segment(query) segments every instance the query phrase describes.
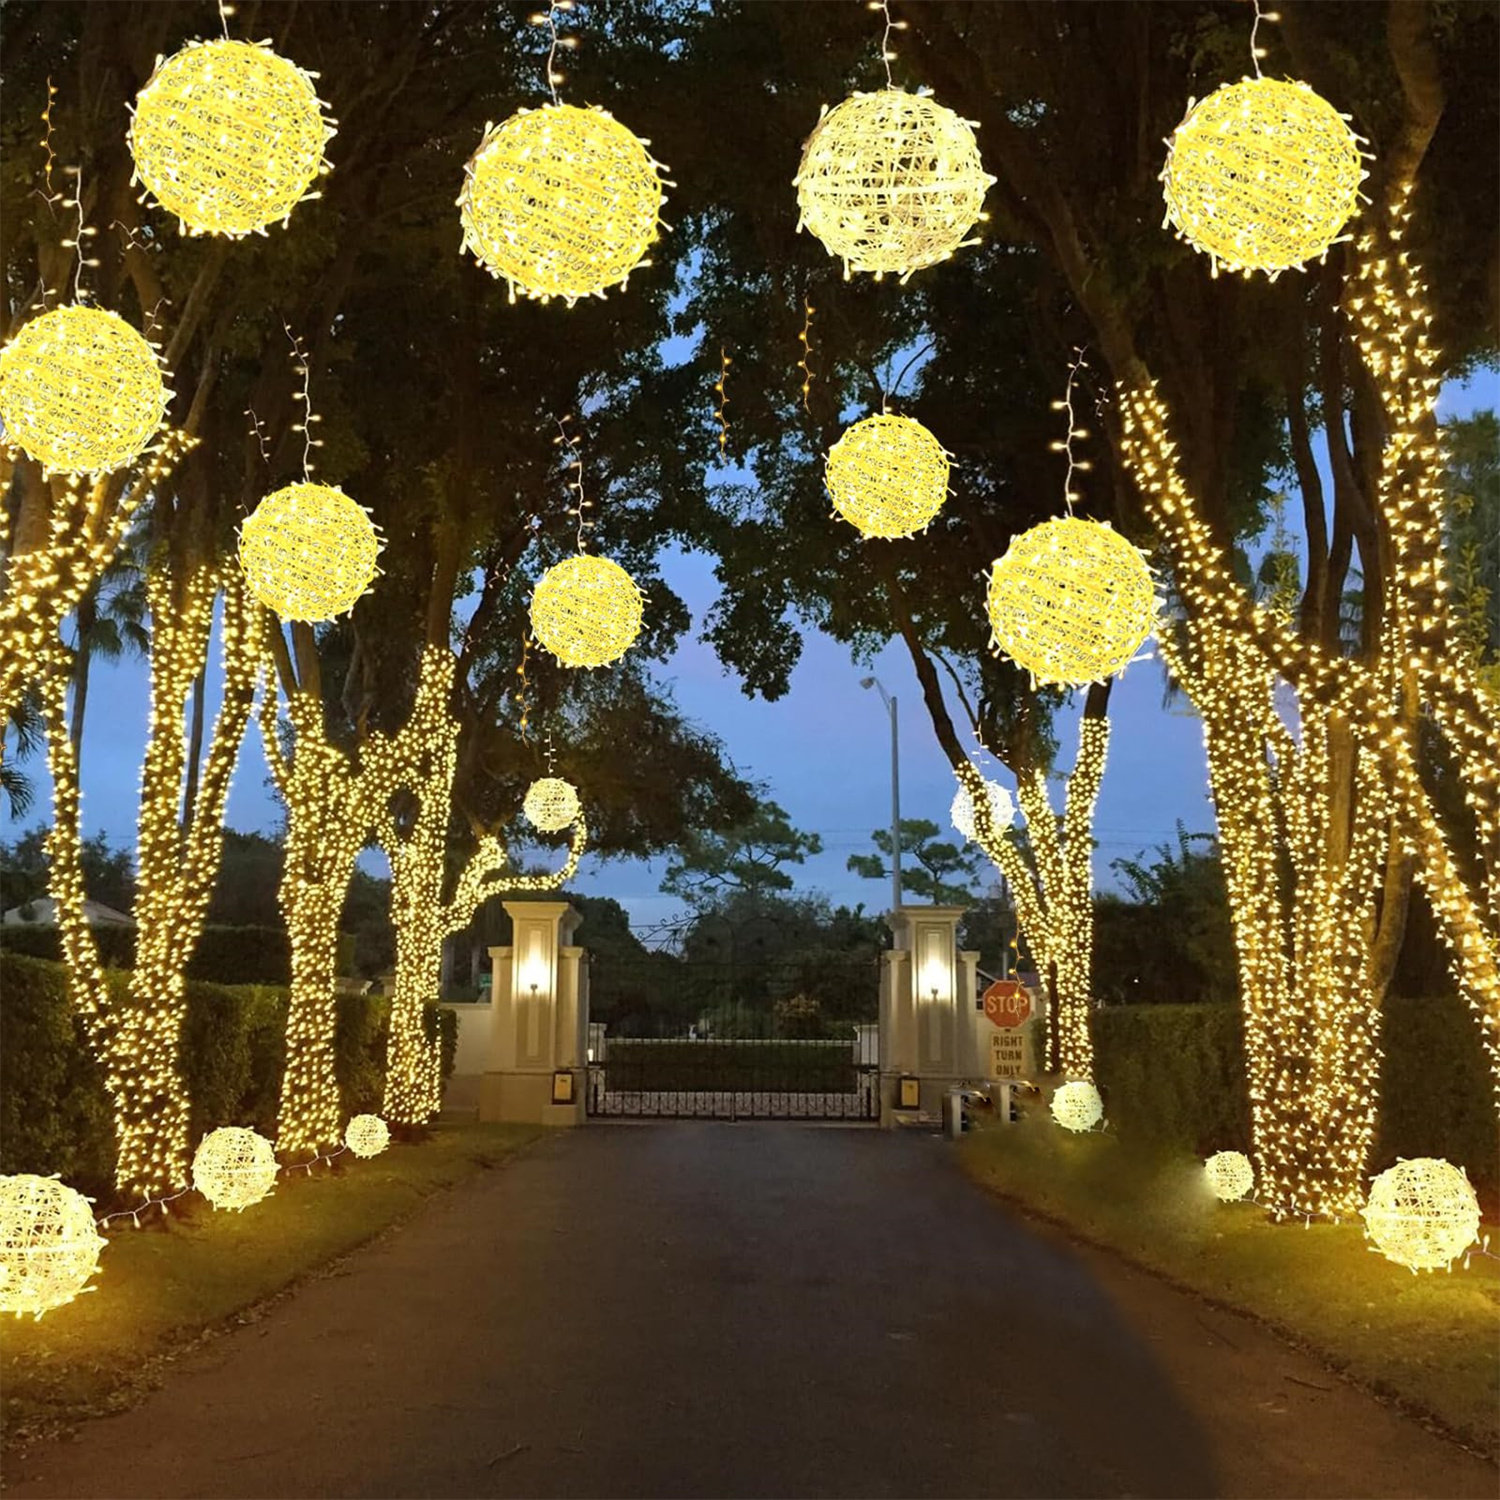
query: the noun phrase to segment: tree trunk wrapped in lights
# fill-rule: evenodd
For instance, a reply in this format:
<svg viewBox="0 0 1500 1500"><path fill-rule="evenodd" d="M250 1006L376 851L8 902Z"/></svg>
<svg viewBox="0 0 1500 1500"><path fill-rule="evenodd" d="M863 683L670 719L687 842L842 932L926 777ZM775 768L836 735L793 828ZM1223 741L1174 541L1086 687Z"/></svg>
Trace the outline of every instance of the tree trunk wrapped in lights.
<svg viewBox="0 0 1500 1500"><path fill-rule="evenodd" d="M391 1122L415 1126L428 1122L440 1106L441 1071L437 1044L425 1036L424 1007L438 993L444 940L468 924L483 899L494 893L555 890L574 874L588 833L581 813L575 818L568 859L557 873L530 877L506 873L507 853L499 838L485 833L457 876L449 900L443 898L460 726L450 707L456 662L446 645L428 645L422 657L414 706L404 728L365 752L367 772L379 764L378 777L402 786L405 793L371 809L376 835L391 861L392 920L396 931L396 982L392 1005L383 1114Z"/></svg>

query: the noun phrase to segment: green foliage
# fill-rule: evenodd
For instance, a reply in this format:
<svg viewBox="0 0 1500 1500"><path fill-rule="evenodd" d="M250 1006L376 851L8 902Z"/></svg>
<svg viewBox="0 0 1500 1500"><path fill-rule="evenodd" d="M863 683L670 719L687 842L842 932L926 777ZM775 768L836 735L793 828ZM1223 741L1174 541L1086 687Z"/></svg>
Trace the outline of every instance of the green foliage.
<svg viewBox="0 0 1500 1500"><path fill-rule="evenodd" d="M0 927L0 950L58 963L61 958L60 936L56 926L20 923ZM136 933L134 928L111 925L91 928L103 965L114 968L130 968L134 966Z"/></svg>
<svg viewBox="0 0 1500 1500"><path fill-rule="evenodd" d="M815 1039L830 1035L819 999L798 992L778 1000L773 1004L772 1014L776 1035L790 1039Z"/></svg>
<svg viewBox="0 0 1500 1500"><path fill-rule="evenodd" d="M688 831L669 865L661 889L703 912L733 894L755 897L791 890L795 880L783 866L804 864L807 855L822 852L821 837L793 828L784 810L773 801L763 801L749 817L723 833Z"/></svg>
<svg viewBox="0 0 1500 1500"><path fill-rule="evenodd" d="M1446 474L1448 514L1445 543L1452 576L1453 602L1458 637L1473 664L1480 669L1496 692L1500 692L1500 419L1492 408L1443 424L1443 435L1448 458Z"/></svg>
<svg viewBox="0 0 1500 1500"><path fill-rule="evenodd" d="M925 819L901 819L899 827L901 843L903 897L912 896L923 902L938 905L967 905L973 901L972 888L979 878L982 861L977 847L940 838L940 825ZM870 834L879 854L850 854L845 867L863 878L874 880L891 879L892 840L890 828L877 828Z"/></svg>
<svg viewBox="0 0 1500 1500"><path fill-rule="evenodd" d="M83 841L82 855L85 897L128 915L135 900L134 862L130 850L112 844L107 834L102 831ZM0 840L0 911L47 896L48 864L45 844L49 827L40 825L23 832L11 844Z"/></svg>

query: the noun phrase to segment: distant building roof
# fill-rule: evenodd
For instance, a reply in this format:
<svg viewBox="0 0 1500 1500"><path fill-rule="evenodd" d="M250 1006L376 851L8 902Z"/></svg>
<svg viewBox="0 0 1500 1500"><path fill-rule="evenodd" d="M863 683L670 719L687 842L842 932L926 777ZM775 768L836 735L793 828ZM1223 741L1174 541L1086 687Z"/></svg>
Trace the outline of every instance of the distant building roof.
<svg viewBox="0 0 1500 1500"><path fill-rule="evenodd" d="M43 897L8 910L0 918L0 925L9 926L31 925L41 927L56 927L56 903L51 897ZM107 926L132 928L136 925L131 917L99 902L87 900L83 903L86 920L92 926Z"/></svg>

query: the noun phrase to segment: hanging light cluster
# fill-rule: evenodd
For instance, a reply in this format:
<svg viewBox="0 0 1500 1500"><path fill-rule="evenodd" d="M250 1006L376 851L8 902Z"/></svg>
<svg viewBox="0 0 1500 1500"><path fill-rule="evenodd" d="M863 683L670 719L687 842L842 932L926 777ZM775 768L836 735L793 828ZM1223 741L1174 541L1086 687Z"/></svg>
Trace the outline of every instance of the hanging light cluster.
<svg viewBox="0 0 1500 1500"><path fill-rule="evenodd" d="M1448 1267L1476 1241L1480 1225L1480 1212L1476 1196L1464 1170L1446 1161L1430 1157L1400 1161L1374 1178L1362 1213L1371 1245L1389 1259L1416 1271Z"/></svg>
<svg viewBox="0 0 1500 1500"><path fill-rule="evenodd" d="M1218 1199L1225 1202L1241 1201L1254 1187L1254 1170L1248 1158L1242 1153L1235 1151L1220 1151L1207 1158L1204 1165L1205 1180L1209 1188Z"/></svg>
<svg viewBox="0 0 1500 1500"><path fill-rule="evenodd" d="M98 1232L88 1199L53 1177L19 1174L0 1177L0 1311L40 1318L44 1313L66 1304L86 1289L97 1269L100 1252L106 1241Z"/></svg>
<svg viewBox="0 0 1500 1500"><path fill-rule="evenodd" d="M581 805L577 790L571 783L559 777L547 776L532 783L527 792L523 804L523 813L535 829L545 832L557 832L571 825L578 817Z"/></svg>
<svg viewBox="0 0 1500 1500"><path fill-rule="evenodd" d="M325 117L310 74L272 50L269 44L226 39L190 43L164 62L162 58L138 96L129 133L136 177L164 209L178 217L184 233L239 238L287 221L297 203L318 195L311 186L329 167L323 152L336 124Z"/></svg>
<svg viewBox="0 0 1500 1500"><path fill-rule="evenodd" d="M272 1143L252 1129L225 1126L215 1129L204 1137L196 1150L192 1166L193 1186L217 1209L242 1211L264 1199L274 1186L278 1170Z"/></svg>
<svg viewBox="0 0 1500 1500"><path fill-rule="evenodd" d="M998 783L985 778L984 786L990 822L994 831L998 833L1012 824L1016 813L1016 806L1010 792ZM961 782L950 809L950 817L954 827L967 842L978 842L978 837L973 796L968 786Z"/></svg>
<svg viewBox="0 0 1500 1500"><path fill-rule="evenodd" d="M910 536L926 527L937 514L947 497L950 468L948 455L933 434L919 422L904 416L881 414L866 418L850 426L828 453L825 476L835 511L867 537L892 539Z"/></svg>
<svg viewBox="0 0 1500 1500"><path fill-rule="evenodd" d="M315 623L330 620L349 611L377 576L381 537L367 510L337 487L303 481L290 484L266 497L240 527L239 559L255 596L284 620Z"/></svg>
<svg viewBox="0 0 1500 1500"><path fill-rule="evenodd" d="M614 662L624 655L638 636L643 620L644 596L628 573L612 560L582 553L564 560L546 571L537 584L530 607L531 626L538 640L566 667L596 668Z"/></svg>

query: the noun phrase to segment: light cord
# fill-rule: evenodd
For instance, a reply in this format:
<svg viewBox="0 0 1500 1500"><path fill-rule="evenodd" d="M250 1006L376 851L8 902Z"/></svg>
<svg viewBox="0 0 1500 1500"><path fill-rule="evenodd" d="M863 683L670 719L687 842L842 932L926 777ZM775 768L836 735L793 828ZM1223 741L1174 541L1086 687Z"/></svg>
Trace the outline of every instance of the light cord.
<svg viewBox="0 0 1500 1500"><path fill-rule="evenodd" d="M576 542L578 553L583 556L586 552L586 531L593 529L594 523L587 520L586 513L591 507L585 495L580 442L568 426L572 416L566 416L557 420L559 436L553 439L554 445L566 448L568 455L568 466L572 471L572 477L567 480L568 488L572 491L575 503L570 505L568 513L577 518Z"/></svg>
<svg viewBox="0 0 1500 1500"><path fill-rule="evenodd" d="M572 11L575 0L553 0L547 11L536 13L529 17L530 24L547 26L549 40L549 47L546 64L546 79L553 106L560 105L560 100L557 85L565 80L565 76L556 70L556 54L560 48L571 50L577 46L577 38L560 36L557 27L557 11Z"/></svg>
<svg viewBox="0 0 1500 1500"><path fill-rule="evenodd" d="M715 416L719 426L718 445L721 459L725 456L728 429L726 413L728 402L726 391L727 375L732 361L721 344L720 352L721 366L715 389L718 398Z"/></svg>
<svg viewBox="0 0 1500 1500"><path fill-rule="evenodd" d="M1084 350L1080 347L1074 349L1074 357L1069 367L1064 397L1051 403L1052 409L1067 412L1067 434L1065 440L1050 443L1051 451L1065 453L1067 465L1063 488L1065 506L1069 517L1073 516L1073 503L1082 496L1073 488L1074 474L1092 469L1092 462L1075 458L1074 443L1089 437L1089 430L1077 426L1073 397L1080 371L1085 368Z"/></svg>
<svg viewBox="0 0 1500 1500"><path fill-rule="evenodd" d="M897 55L891 45L891 36L893 31L907 29L908 22L893 20L889 8L889 0L868 0L868 9L882 13L885 25L881 43L881 52L886 78L886 89L893 89L894 85L891 66Z"/></svg>
<svg viewBox="0 0 1500 1500"><path fill-rule="evenodd" d="M293 369L302 376L302 390L293 394L293 399L302 403L304 409L301 422L293 424L292 431L304 433L304 481L311 482L313 474L312 448L322 446L322 441L312 438L312 425L322 420L312 412L310 401L310 362L298 337L293 333L284 319L283 326L297 359Z"/></svg>
<svg viewBox="0 0 1500 1500"><path fill-rule="evenodd" d="M803 371L803 380L801 388L802 405L805 412L811 416L809 402L810 392L814 377L809 362L812 347L810 337L813 316L816 310L810 300L810 296L804 293L804 324L799 336L802 349L797 365Z"/></svg>
<svg viewBox="0 0 1500 1500"><path fill-rule="evenodd" d="M1275 23L1280 20L1279 13L1272 11L1262 11L1261 0L1252 0L1254 16L1250 33L1250 47L1253 67L1257 79L1262 79L1261 59L1268 55L1267 50L1258 44L1258 30L1262 20Z"/></svg>
<svg viewBox="0 0 1500 1500"><path fill-rule="evenodd" d="M77 238L61 242L64 248L73 248L76 252L74 279L74 302L82 302L81 277L84 265L95 266L99 264L98 259L88 259L85 255L85 241L97 232L85 224L82 200L83 190L83 176L81 166L73 166L66 169L75 179L75 199L62 199L64 206L76 207L78 219Z"/></svg>

